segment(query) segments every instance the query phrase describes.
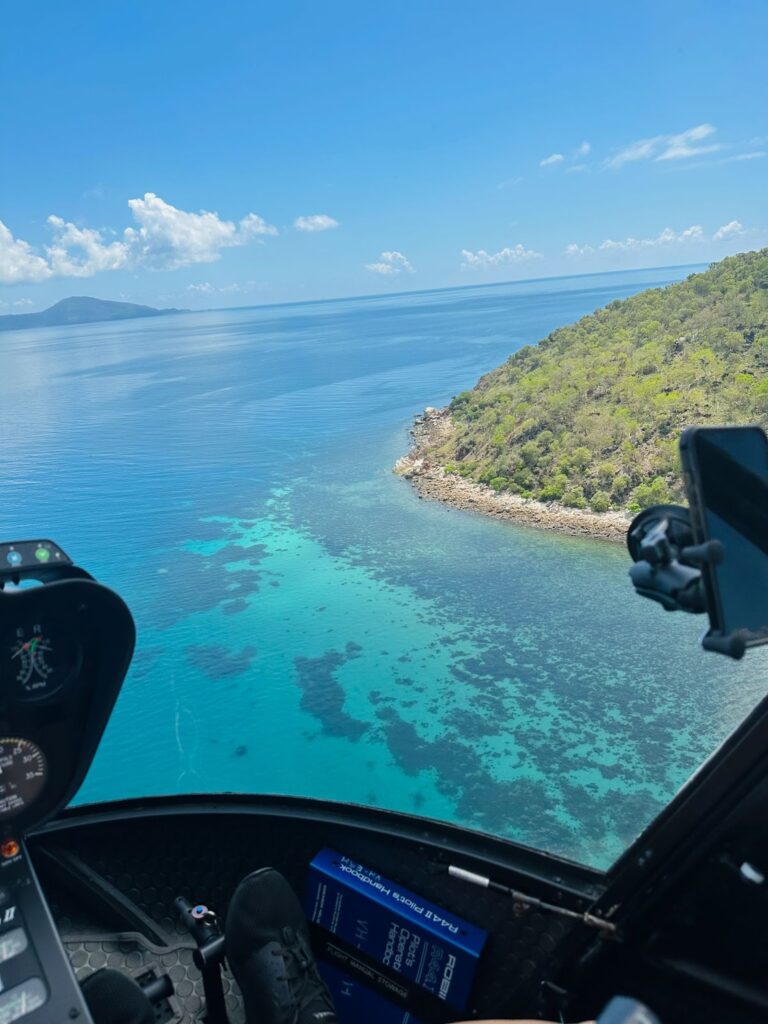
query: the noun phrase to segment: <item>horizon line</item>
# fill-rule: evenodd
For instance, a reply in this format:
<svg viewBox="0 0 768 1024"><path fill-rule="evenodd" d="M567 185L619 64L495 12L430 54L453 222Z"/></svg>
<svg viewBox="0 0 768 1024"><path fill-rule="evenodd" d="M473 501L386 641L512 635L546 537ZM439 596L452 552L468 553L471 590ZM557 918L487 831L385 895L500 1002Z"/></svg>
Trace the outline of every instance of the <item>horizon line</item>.
<svg viewBox="0 0 768 1024"><path fill-rule="evenodd" d="M69 295L38 311L42 313L68 299L78 298L143 306L162 312L189 314L277 308L288 306L314 305L323 303L363 301L374 299L396 298L411 295L426 295L461 290L496 288L553 281L656 272L691 268L692 269L713 266L713 261L585 272L574 274L551 275L538 277L427 288L419 288L388 292L375 292L358 295L340 295L321 298L284 300L275 302L258 302L232 306L219 306L196 309L168 307L160 308L124 299L104 299L90 295ZM36 313L1 313L2 318L30 316Z"/></svg>
<svg viewBox="0 0 768 1024"><path fill-rule="evenodd" d="M263 303L252 303L236 306L207 307L199 309L178 310L185 313L220 312L253 309L262 309L296 305L305 305L345 301L361 301L380 298L394 298L408 295L431 294L443 292L536 283L548 281L577 279L582 278L691 268L708 267L720 261L706 261L700 262L636 268L586 272L575 274L558 275L462 285L442 286L433 288L411 289L395 292L382 292L368 293L361 295L337 296Z"/></svg>

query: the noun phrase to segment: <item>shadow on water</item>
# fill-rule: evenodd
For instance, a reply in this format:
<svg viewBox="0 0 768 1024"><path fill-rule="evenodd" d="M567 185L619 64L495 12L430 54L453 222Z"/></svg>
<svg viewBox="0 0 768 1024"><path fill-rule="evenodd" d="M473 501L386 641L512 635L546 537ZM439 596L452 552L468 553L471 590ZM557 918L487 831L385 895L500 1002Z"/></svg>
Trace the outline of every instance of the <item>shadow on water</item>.
<svg viewBox="0 0 768 1024"><path fill-rule="evenodd" d="M4 535L51 535L90 570L122 592L135 614L139 635L137 657L80 800L206 789L293 793L376 804L467 824L600 866L613 860L762 695L764 658L757 653L735 667L697 650L698 620L669 615L633 597L626 575L628 560L620 547L525 530L420 501L389 469L407 446L407 424L426 404L441 405L523 345L605 303L660 282L660 271L264 309L221 311L155 320L6 334L7 370L0 382L0 427L16 455L0 465ZM11 412L22 403L28 412L22 429Z"/></svg>

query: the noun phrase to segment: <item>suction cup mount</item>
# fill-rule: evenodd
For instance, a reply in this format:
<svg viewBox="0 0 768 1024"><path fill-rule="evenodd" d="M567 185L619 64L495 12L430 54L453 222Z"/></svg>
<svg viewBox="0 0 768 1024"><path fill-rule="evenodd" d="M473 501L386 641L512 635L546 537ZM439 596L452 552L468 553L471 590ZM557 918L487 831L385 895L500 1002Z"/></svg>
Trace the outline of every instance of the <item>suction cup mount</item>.
<svg viewBox="0 0 768 1024"><path fill-rule="evenodd" d="M637 594L658 602L667 611L681 610L694 614L709 612L706 589L702 579L702 567L721 564L726 554L722 545L717 539L695 545L688 508L677 505L656 505L643 510L630 524L627 535L628 550L635 564L628 571ZM747 640L741 631L726 635L710 630L702 639L703 649L725 654L737 660L744 656Z"/></svg>

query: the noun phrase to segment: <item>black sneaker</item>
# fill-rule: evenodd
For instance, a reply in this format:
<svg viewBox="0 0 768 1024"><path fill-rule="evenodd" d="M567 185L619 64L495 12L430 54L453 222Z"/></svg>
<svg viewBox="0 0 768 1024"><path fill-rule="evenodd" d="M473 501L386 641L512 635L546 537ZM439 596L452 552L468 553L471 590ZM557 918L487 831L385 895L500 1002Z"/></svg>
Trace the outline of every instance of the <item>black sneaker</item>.
<svg viewBox="0 0 768 1024"><path fill-rule="evenodd" d="M247 1024L339 1024L329 992L319 974L310 946L307 922L295 894L283 876L273 868L263 868L246 877L238 886L228 908L225 931L227 960L243 995Z"/></svg>

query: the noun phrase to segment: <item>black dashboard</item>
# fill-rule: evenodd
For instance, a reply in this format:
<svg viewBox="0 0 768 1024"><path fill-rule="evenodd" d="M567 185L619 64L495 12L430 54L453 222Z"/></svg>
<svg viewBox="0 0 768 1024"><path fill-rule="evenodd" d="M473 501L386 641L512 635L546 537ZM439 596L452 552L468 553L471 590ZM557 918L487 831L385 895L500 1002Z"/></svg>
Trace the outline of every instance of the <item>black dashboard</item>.
<svg viewBox="0 0 768 1024"><path fill-rule="evenodd" d="M9 1024L18 1020L31 1024L70 1019L88 1023L91 1018L60 941L25 847L26 834L58 813L75 795L92 761L131 660L135 639L134 621L122 599L73 564L60 547L47 539L0 544L0 1023Z"/></svg>

